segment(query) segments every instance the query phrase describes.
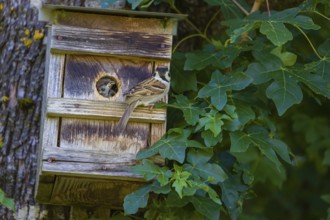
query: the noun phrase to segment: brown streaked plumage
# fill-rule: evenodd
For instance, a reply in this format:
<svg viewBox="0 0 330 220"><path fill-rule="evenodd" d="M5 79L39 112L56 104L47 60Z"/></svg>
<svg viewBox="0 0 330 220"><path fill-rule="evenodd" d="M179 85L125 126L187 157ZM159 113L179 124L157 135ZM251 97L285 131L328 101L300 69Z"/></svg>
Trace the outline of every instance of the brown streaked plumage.
<svg viewBox="0 0 330 220"><path fill-rule="evenodd" d="M168 66L160 66L156 68L156 69L152 77L145 80L141 82L129 90L129 92L125 94L126 96L126 103L128 104L123 115L118 123L115 128L115 133L119 134L124 131L128 122L130 116L136 107L142 105L146 106L154 103L160 100L168 93L170 86L170 81L169 70Z"/></svg>

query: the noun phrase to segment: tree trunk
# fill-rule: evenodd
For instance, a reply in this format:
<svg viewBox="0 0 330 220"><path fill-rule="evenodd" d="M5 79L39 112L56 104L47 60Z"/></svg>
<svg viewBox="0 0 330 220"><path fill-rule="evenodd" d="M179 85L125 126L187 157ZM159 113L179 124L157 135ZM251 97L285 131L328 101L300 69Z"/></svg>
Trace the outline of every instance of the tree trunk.
<svg viewBox="0 0 330 220"><path fill-rule="evenodd" d="M37 147L39 143L39 139L42 93L45 63L45 54L46 46L43 44L46 33L45 23L38 22L38 10L32 7L29 0L0 0L0 116L0 187L6 194L6 196L15 200L16 213L0 205L0 215L1 220L12 219L25 219L29 220L48 219L53 220L70 218L70 207L52 206L41 205L36 203L34 196L36 181L37 159ZM84 4L84 0L44 0L48 3L81 6ZM42 0L30 0L34 3Z"/></svg>
<svg viewBox="0 0 330 220"><path fill-rule="evenodd" d="M36 181L37 159L37 148L39 141L39 133L43 80L44 76L45 58L45 46L43 43L43 38L45 30L45 23L38 22L38 10L31 7L30 0L0 0L0 94L1 98L0 103L0 143L2 146L0 149L0 188L5 192L7 197L13 198L15 201L16 209L15 213L0 205L0 215L2 220L11 219L27 219L31 220L38 219L68 219L69 208L39 205L35 201L34 196ZM80 1L72 1L64 2L73 5L81 5Z"/></svg>

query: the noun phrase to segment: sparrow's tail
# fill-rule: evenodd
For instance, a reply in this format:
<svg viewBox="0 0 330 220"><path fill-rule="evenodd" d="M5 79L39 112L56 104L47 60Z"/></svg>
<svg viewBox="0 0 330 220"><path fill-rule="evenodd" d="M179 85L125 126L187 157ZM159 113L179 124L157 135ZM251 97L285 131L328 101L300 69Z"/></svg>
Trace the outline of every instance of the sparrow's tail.
<svg viewBox="0 0 330 220"><path fill-rule="evenodd" d="M128 105L127 106L123 115L116 126L115 127L115 134L119 134L123 132L124 131L126 127L131 114L134 110L136 107L138 103L138 101L135 101Z"/></svg>

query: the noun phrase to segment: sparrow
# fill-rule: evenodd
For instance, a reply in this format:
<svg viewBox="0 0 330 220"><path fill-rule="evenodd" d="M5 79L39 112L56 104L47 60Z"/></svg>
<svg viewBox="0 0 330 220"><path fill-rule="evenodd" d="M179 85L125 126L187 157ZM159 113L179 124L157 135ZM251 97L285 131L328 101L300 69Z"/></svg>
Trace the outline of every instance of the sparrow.
<svg viewBox="0 0 330 220"><path fill-rule="evenodd" d="M151 77L141 82L132 88L126 93L123 95L126 95L126 100L127 106L123 115L118 123L115 128L115 131L120 133L124 131L128 122L129 118L131 114L137 106L142 106L140 105L146 106L150 105L162 99L168 93L170 86L170 77L169 70L168 66L158 66L155 70Z"/></svg>
<svg viewBox="0 0 330 220"><path fill-rule="evenodd" d="M102 78L99 83L99 85L97 85L97 89L100 95L104 96L105 97L112 97L116 94L118 90L117 86L115 82L111 80L109 82L108 80L103 82L101 82Z"/></svg>

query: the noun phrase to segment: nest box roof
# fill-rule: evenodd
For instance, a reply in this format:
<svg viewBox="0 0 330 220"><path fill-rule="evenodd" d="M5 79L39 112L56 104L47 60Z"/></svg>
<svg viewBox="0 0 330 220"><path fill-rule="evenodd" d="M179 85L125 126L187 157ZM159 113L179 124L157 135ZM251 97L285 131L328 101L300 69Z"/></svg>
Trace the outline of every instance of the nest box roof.
<svg viewBox="0 0 330 220"><path fill-rule="evenodd" d="M74 12L91 13L96 14L113 15L117 15L133 17L150 18L160 18L167 19L180 20L184 19L188 16L183 14L166 13L158 12L136 11L132 10L114 9L97 8L93 8L74 6L57 5L49 4L42 4L42 6L39 10L39 20L42 21L53 21L53 19L52 12L57 11L69 11Z"/></svg>

